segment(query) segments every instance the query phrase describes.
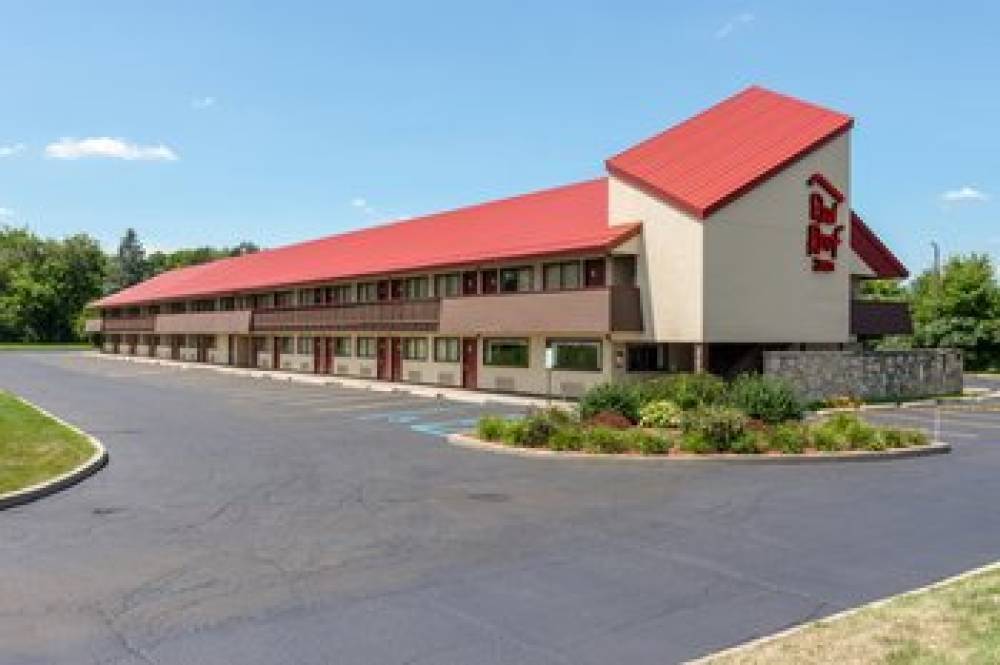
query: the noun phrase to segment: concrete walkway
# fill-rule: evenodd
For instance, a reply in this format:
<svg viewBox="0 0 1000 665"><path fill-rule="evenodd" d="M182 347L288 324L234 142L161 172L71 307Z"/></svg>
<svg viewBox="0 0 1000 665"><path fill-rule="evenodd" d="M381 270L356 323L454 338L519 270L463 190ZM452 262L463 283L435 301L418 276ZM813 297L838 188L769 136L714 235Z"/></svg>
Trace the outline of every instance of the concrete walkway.
<svg viewBox="0 0 1000 665"><path fill-rule="evenodd" d="M560 398L547 399L527 396L513 395L438 386L414 384L329 375L309 374L276 370L269 370L216 365L212 364L133 356L89 352L85 355L97 358L187 369L209 370L239 376L312 385L328 385L379 392L400 392L419 397L427 397L459 402L484 405L492 404L531 408L545 408L552 405L568 409L573 407L574 403Z"/></svg>

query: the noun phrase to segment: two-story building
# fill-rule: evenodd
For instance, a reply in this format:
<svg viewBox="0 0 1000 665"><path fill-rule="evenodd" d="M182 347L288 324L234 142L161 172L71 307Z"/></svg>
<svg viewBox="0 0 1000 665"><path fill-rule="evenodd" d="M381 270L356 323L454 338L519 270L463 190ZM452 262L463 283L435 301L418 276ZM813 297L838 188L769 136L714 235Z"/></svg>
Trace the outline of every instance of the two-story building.
<svg viewBox="0 0 1000 665"><path fill-rule="evenodd" d="M552 392L573 397L598 381L658 372L708 370L727 373L759 368L764 349L839 348L869 336L908 331L910 323L905 305L859 301L859 284L867 278L905 278L906 270L851 207L849 116L754 86L689 119L606 160L606 175L579 183L167 272L96 302L102 317L88 323L88 331L101 334L105 352L180 360L525 393ZM546 349L553 349L551 376L545 365Z"/></svg>

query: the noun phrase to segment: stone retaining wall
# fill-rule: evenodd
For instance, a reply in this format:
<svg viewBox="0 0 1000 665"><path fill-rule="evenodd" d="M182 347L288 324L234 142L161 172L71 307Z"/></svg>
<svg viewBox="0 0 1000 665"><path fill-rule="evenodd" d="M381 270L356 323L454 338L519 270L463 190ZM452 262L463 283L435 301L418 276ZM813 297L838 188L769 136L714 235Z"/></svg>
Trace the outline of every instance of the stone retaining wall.
<svg viewBox="0 0 1000 665"><path fill-rule="evenodd" d="M894 351L764 351L764 373L786 379L797 389L801 397L808 401L816 401L838 396L852 396L870 399L916 398L936 395L960 393L963 388L963 369L961 352L953 349L915 349Z"/></svg>

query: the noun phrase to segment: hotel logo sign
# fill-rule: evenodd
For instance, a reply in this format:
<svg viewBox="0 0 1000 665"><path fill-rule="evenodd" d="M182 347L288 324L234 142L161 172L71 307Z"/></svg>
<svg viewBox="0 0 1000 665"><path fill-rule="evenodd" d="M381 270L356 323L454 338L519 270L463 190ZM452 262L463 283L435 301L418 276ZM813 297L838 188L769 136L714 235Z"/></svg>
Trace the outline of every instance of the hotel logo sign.
<svg viewBox="0 0 1000 665"><path fill-rule="evenodd" d="M807 179L808 194L808 214L809 220L806 245L806 253L812 260L812 271L817 272L833 272L844 226L838 223L838 208L844 201L844 195L820 173L815 173Z"/></svg>

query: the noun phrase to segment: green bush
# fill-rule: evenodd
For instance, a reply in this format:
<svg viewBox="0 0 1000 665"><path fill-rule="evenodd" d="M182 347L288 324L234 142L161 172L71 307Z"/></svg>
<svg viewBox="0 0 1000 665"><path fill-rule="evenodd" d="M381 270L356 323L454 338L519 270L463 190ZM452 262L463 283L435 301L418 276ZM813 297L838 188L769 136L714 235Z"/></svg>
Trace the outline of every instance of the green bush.
<svg viewBox="0 0 1000 665"><path fill-rule="evenodd" d="M636 447L639 452L646 455L661 455L668 454L673 446L670 439L662 435L641 432L636 443Z"/></svg>
<svg viewBox="0 0 1000 665"><path fill-rule="evenodd" d="M809 433L807 428L797 423L784 423L776 425L769 433L768 440L769 447L774 450L787 454L799 454L803 453L809 442Z"/></svg>
<svg viewBox="0 0 1000 665"><path fill-rule="evenodd" d="M739 454L759 454L765 450L765 443L759 433L751 431L746 431L731 442L730 442L728 452Z"/></svg>
<svg viewBox="0 0 1000 665"><path fill-rule="evenodd" d="M637 388L642 404L657 401L671 401L683 410L688 410L703 406L715 405L724 401L726 390L725 382L719 377L706 373L678 373L638 383Z"/></svg>
<svg viewBox="0 0 1000 665"><path fill-rule="evenodd" d="M594 386L587 390L581 398L579 404L580 417L584 420L588 420L604 410L617 413L625 417L632 423L638 423L640 403L639 395L635 387L629 384L613 382L608 382Z"/></svg>
<svg viewBox="0 0 1000 665"><path fill-rule="evenodd" d="M751 417L770 423L777 423L802 418L803 405L790 385L780 378L755 374L740 374L728 387L727 402L732 406L741 410Z"/></svg>
<svg viewBox="0 0 1000 665"><path fill-rule="evenodd" d="M639 414L639 422L641 426L658 428L679 427L681 420L682 411L675 403L668 400L658 400L647 403L641 407Z"/></svg>
<svg viewBox="0 0 1000 665"><path fill-rule="evenodd" d="M883 443L886 448L900 448L913 446L928 445L929 439L926 433L920 430L887 427L880 430L880 436Z"/></svg>
<svg viewBox="0 0 1000 665"><path fill-rule="evenodd" d="M527 437L527 429L524 420L519 419L517 420L511 420L507 422L501 435L501 441L506 444L519 446L523 445Z"/></svg>
<svg viewBox="0 0 1000 665"><path fill-rule="evenodd" d="M628 445L629 441L626 432L605 427L597 426L585 430L583 449L589 452L602 453L623 453L628 451Z"/></svg>
<svg viewBox="0 0 1000 665"><path fill-rule="evenodd" d="M556 431L557 427L545 412L531 412L522 420L523 428L520 444L529 447L539 447L547 444L551 435Z"/></svg>
<svg viewBox="0 0 1000 665"><path fill-rule="evenodd" d="M497 416L485 415L480 418L477 424L477 435L479 439L487 441L502 441L508 422L505 418Z"/></svg>
<svg viewBox="0 0 1000 665"><path fill-rule="evenodd" d="M585 435L584 431L581 427L574 425L568 425L558 428L550 437L548 443L549 448L556 451L578 451L583 449L584 445Z"/></svg>
<svg viewBox="0 0 1000 665"><path fill-rule="evenodd" d="M721 452L714 441L707 439L702 433L694 431L688 431L683 433L680 442L680 449L685 452L696 454L707 454Z"/></svg>
<svg viewBox="0 0 1000 665"><path fill-rule="evenodd" d="M844 435L833 428L822 425L812 429L811 438L814 446L818 451L830 452L839 451L848 449L848 445Z"/></svg>
<svg viewBox="0 0 1000 665"><path fill-rule="evenodd" d="M902 429L903 440L907 446L924 446L930 444L930 438L926 432L922 430L910 429Z"/></svg>
<svg viewBox="0 0 1000 665"><path fill-rule="evenodd" d="M719 452L729 450L732 444L744 434L748 419L746 415L740 411L729 407L721 406L705 406L685 413L682 422L682 427L686 434L694 433L699 435Z"/></svg>

